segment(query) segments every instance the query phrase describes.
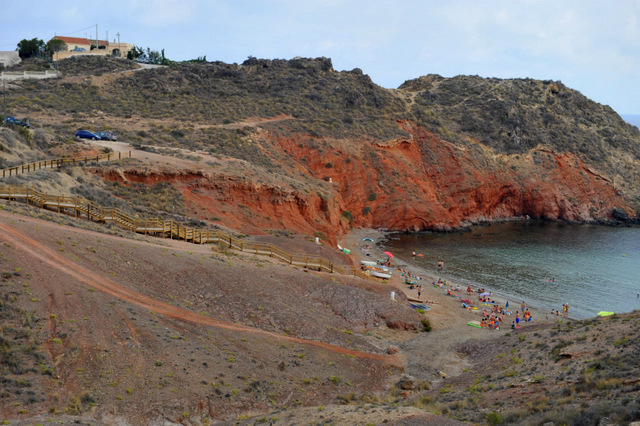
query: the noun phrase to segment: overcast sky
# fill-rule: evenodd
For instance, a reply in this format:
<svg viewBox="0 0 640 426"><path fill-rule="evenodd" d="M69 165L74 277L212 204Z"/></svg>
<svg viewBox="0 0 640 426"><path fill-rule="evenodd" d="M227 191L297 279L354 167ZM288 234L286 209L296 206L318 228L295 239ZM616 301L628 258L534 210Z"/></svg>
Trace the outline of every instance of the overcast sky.
<svg viewBox="0 0 640 426"><path fill-rule="evenodd" d="M448 77L462 74L504 78L530 78L559 80L599 103L609 105L620 114L640 114L640 0L384 0L110 0L106 2L89 0L0 0L0 50L15 50L18 41L36 37L47 41L55 35L95 37L97 23L99 38L113 40L119 32L121 41L164 52L169 59L183 60L206 56L207 60L242 63L249 55L259 58L330 57L336 70L362 69L377 84L387 88L396 88L406 80L433 73Z"/></svg>

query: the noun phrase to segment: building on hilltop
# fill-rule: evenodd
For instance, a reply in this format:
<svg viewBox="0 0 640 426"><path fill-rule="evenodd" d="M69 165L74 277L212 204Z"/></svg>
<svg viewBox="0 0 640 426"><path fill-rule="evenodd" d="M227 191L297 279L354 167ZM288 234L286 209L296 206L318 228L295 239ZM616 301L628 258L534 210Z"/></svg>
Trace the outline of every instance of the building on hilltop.
<svg viewBox="0 0 640 426"><path fill-rule="evenodd" d="M115 40L111 43L107 40L99 40L84 38L60 36L55 36L51 39L57 39L63 41L67 45L66 49L54 53L53 60L56 61L72 56L81 55L92 55L113 56L122 58L126 58L128 52L134 49L134 44L119 42Z"/></svg>
<svg viewBox="0 0 640 426"><path fill-rule="evenodd" d="M21 62L21 58L19 56L19 51L0 51L0 68L4 68L12 66L17 64Z"/></svg>

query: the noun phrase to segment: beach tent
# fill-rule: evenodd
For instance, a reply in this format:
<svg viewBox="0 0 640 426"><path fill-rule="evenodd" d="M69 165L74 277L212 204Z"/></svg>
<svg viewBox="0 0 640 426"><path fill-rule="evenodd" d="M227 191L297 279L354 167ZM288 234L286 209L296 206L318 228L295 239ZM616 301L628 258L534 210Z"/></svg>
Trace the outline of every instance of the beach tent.
<svg viewBox="0 0 640 426"><path fill-rule="evenodd" d="M382 253L386 255L390 258L392 258L395 256L392 253L388 252L384 252Z"/></svg>
<svg viewBox="0 0 640 426"><path fill-rule="evenodd" d="M363 241L368 241L373 242L373 239L369 238L364 238Z"/></svg>
<svg viewBox="0 0 640 426"><path fill-rule="evenodd" d="M596 315L604 317L605 316L609 316L614 315L614 312L605 311L601 311Z"/></svg>

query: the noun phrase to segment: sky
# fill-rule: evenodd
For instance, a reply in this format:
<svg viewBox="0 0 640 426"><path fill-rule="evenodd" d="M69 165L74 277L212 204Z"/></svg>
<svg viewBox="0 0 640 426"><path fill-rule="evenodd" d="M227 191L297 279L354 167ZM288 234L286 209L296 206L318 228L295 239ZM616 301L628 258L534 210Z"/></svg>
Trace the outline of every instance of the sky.
<svg viewBox="0 0 640 426"><path fill-rule="evenodd" d="M268 59L290 59L296 57L329 57L338 71L359 68L377 84L386 88L396 88L405 81L429 74L451 77L459 75L506 78L529 78L558 81L599 103L611 106L619 114L640 114L640 0L275 0L111 0L107 2L90 0L0 0L0 51L15 50L19 40L37 38L47 41L55 35L95 38L97 24L99 38L114 40L120 33L120 41L159 51L164 49L166 57L173 60L187 60L205 56L208 61L243 63L249 56Z"/></svg>

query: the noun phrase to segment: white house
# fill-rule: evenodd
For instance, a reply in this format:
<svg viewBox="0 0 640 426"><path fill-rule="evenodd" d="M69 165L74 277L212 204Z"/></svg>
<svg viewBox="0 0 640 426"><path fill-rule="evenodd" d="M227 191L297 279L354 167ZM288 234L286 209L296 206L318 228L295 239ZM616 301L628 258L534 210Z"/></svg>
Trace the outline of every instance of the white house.
<svg viewBox="0 0 640 426"><path fill-rule="evenodd" d="M18 51L0 51L0 68L5 67L9 67L17 64L21 62L21 58L19 56Z"/></svg>

